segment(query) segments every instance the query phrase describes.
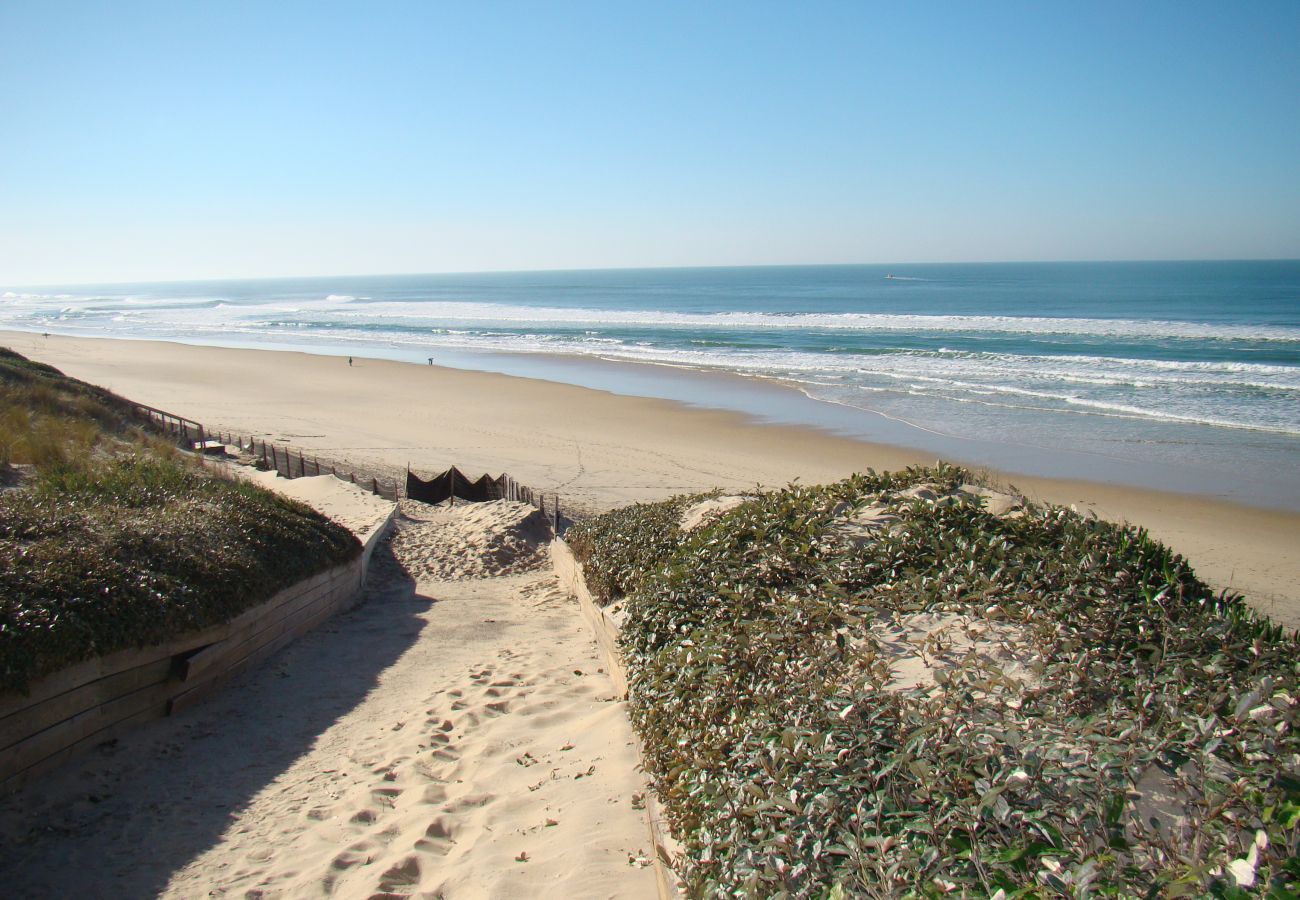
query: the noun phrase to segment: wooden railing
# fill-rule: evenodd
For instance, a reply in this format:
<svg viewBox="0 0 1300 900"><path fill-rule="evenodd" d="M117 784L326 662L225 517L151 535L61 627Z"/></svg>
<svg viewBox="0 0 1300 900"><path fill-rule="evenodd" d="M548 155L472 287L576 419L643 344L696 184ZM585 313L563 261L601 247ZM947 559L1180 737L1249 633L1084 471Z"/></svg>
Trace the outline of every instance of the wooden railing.
<svg viewBox="0 0 1300 900"><path fill-rule="evenodd" d="M404 496L405 474L391 473L346 461L322 458L303 449L267 441L252 436L208 428L194 420L142 404L135 404L137 414L153 428L171 437L185 450L195 452L207 441L215 441L222 445L235 447L243 454L250 455L257 468L276 471L282 476L290 479L328 474L370 490L376 495L397 501ZM518 483L507 474L510 489L508 499L533 505L549 518L557 535L564 530L568 520L561 514L559 493L552 493L549 511L545 493Z"/></svg>

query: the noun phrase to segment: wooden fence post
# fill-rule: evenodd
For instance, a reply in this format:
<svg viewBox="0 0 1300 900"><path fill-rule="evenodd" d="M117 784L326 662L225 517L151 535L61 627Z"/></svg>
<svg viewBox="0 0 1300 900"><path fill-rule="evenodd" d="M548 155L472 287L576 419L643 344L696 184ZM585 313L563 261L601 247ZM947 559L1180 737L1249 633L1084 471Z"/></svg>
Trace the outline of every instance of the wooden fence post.
<svg viewBox="0 0 1300 900"><path fill-rule="evenodd" d="M375 495L380 495L379 487L378 485L377 478L372 478L372 490Z"/></svg>

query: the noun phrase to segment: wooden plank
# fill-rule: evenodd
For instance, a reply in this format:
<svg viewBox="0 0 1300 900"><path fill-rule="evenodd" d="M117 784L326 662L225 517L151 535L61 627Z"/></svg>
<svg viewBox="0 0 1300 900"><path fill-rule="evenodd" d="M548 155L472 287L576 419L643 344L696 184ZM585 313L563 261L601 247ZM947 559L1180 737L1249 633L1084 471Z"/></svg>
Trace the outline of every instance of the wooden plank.
<svg viewBox="0 0 1300 900"><path fill-rule="evenodd" d="M0 765L0 778L17 774L56 753L106 729L123 720L136 716L145 711L155 709L160 717L165 714L167 699L174 690L177 682L165 681L148 686L86 711L28 738L6 750Z"/></svg>
<svg viewBox="0 0 1300 900"><path fill-rule="evenodd" d="M0 780L0 795L11 793L72 758L106 741L117 737L138 725L165 715L165 705L159 705L145 709L81 740L39 761L21 772Z"/></svg>
<svg viewBox="0 0 1300 900"><path fill-rule="evenodd" d="M307 603L301 606L270 629L265 630L246 643L244 649L246 656L258 653L266 646L279 640L282 636L286 638L277 647L286 644L293 639L310 631L329 618L354 598L357 590L349 573L340 571L333 583L325 587Z"/></svg>
<svg viewBox="0 0 1300 900"><path fill-rule="evenodd" d="M552 565L561 582L578 601L581 612L595 636L598 644L605 655L610 678L620 696L626 696L628 688L627 676L618 645L619 626L594 600L586 584L582 569L566 542L559 538L551 540L550 551Z"/></svg>
<svg viewBox="0 0 1300 900"><path fill-rule="evenodd" d="M12 693L0 697L0 721L31 706L93 681L162 659L167 659L219 639L224 626L218 626L187 634L162 644L139 648L131 648L74 664L51 674L33 684L28 694Z"/></svg>
<svg viewBox="0 0 1300 900"><path fill-rule="evenodd" d="M0 721L0 752L60 722L147 686L167 680L172 674L174 658L168 657L96 680L26 708Z"/></svg>
<svg viewBox="0 0 1300 900"><path fill-rule="evenodd" d="M332 585L342 579L349 578L357 567L357 563L353 562L321 573L298 585L302 590L296 591L290 599L239 632L226 641L222 651L212 653L212 657L228 655L230 648L252 639L283 621L300 616L302 609L315 603L322 592L330 590ZM202 668L210 668L214 661L200 661L201 668L196 667L195 674L199 674Z"/></svg>
<svg viewBox="0 0 1300 900"><path fill-rule="evenodd" d="M327 580L333 570L325 570L278 593L262 604L253 607L228 622L183 635L165 643L141 648L132 648L82 662L50 674L33 685L27 694L11 693L0 698L0 726L4 719L31 706L88 683L138 666L188 653L207 644L212 644L270 612L281 604Z"/></svg>
<svg viewBox="0 0 1300 900"><path fill-rule="evenodd" d="M213 673L223 682L231 675L314 627L358 594L361 560L319 573L280 592L265 603L246 611L230 622L155 647L126 651L77 665L49 677L37 685L32 696L3 698L9 713L0 722L0 790L27 780L35 770L46 771L75 751L100 742L119 722L140 721L168 714L170 700L189 691L173 669L177 656L203 657L207 647L232 636L245 638L226 645L222 653L213 653Z"/></svg>
<svg viewBox="0 0 1300 900"><path fill-rule="evenodd" d="M181 664L181 681L200 681L204 673L221 666L235 652L250 641L256 641L259 635L288 619L293 619L302 608L315 602L321 592L329 591L329 583L325 582L300 593L234 632L221 641L208 646L186 658Z"/></svg>
<svg viewBox="0 0 1300 900"><path fill-rule="evenodd" d="M207 667L208 677L196 679L194 685L176 694L168 704L168 715L179 714L210 696L236 675L270 656L331 617L354 595L344 583L337 588L323 591L294 615L236 645L227 647L220 665Z"/></svg>

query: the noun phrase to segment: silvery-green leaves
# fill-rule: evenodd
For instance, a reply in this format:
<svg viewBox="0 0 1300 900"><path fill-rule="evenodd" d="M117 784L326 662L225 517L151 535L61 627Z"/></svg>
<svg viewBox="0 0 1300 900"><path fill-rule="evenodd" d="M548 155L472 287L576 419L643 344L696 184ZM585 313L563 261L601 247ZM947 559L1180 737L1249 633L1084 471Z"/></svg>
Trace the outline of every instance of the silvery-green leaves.
<svg viewBox="0 0 1300 900"><path fill-rule="evenodd" d="M1239 598L1213 594L1181 559L1143 533L1058 508L1023 507L1013 515L993 515L978 495L960 490L969 474L944 465L765 493L686 534L675 527L691 497L619 510L574 529L584 568L627 604L622 644L631 675L631 707L654 782L687 855L680 866L693 895L826 896L1290 896L1300 882L1300 740L1294 733L1300 687L1300 643L1251 613ZM900 646L912 646L926 676L899 681ZM917 633L917 622L946 624L911 645L888 636ZM872 525L866 537L843 527L855 517Z"/></svg>

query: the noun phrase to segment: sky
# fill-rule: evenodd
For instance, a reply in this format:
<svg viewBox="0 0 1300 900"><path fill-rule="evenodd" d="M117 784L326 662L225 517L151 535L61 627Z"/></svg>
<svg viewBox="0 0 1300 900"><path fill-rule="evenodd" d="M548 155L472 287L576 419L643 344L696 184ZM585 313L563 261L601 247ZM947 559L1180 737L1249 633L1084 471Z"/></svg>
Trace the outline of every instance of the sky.
<svg viewBox="0 0 1300 900"><path fill-rule="evenodd" d="M816 2L568 3L88 2L0 0L0 285L311 275L664 266L1013 260L1300 258L1300 2L1273 0L1246 3Z"/></svg>

